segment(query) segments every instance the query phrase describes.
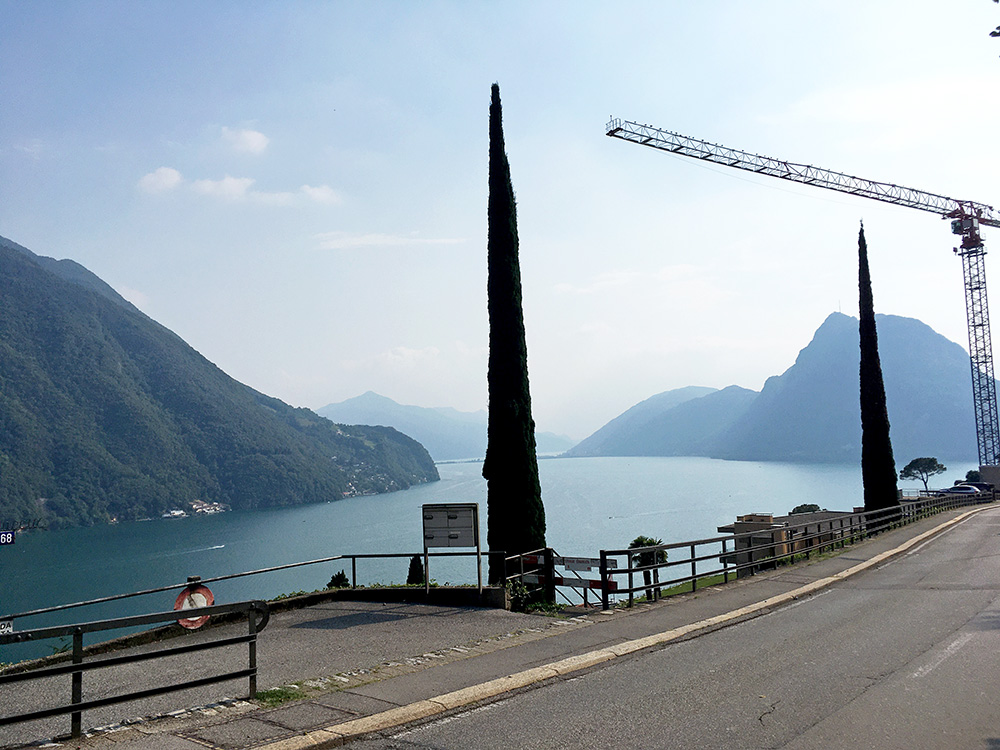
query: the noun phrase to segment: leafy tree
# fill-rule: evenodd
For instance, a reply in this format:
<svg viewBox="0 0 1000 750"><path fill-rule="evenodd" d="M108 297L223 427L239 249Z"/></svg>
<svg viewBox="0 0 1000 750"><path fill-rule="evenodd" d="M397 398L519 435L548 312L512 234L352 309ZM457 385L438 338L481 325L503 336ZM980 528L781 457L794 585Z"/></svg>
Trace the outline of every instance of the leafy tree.
<svg viewBox="0 0 1000 750"><path fill-rule="evenodd" d="M966 472L965 482L982 482L982 476L980 470L970 470Z"/></svg>
<svg viewBox="0 0 1000 750"><path fill-rule="evenodd" d="M488 544L490 550L501 550L511 555L545 547L545 520L539 478L530 398L519 264L515 199L504 144L499 86L493 83L490 110L488 229L488 306L490 329L488 377L489 404L487 449L482 473L488 482ZM502 575L502 562L490 556L489 580L496 583Z"/></svg>
<svg viewBox="0 0 1000 750"><path fill-rule="evenodd" d="M424 569L421 557L419 554L411 557L406 582L409 586L417 584L421 585L425 583Z"/></svg>
<svg viewBox="0 0 1000 750"><path fill-rule="evenodd" d="M817 512L821 510L819 505L811 503L801 504L797 506L790 511L790 515Z"/></svg>
<svg viewBox="0 0 1000 750"><path fill-rule="evenodd" d="M644 567L667 562L668 554L665 550L647 550L631 555L631 567ZM653 601L660 591L659 587L653 588L652 583L658 583L659 575L658 569L642 571L646 593L647 601ZM629 544L629 549L653 547L663 544L663 540L640 535Z"/></svg>
<svg viewBox="0 0 1000 750"><path fill-rule="evenodd" d="M940 474L946 471L946 467L933 457L920 457L912 460L900 471L899 478L904 480L909 479L917 479L923 482L925 491L928 490L928 481L931 476Z"/></svg>
<svg viewBox="0 0 1000 750"><path fill-rule="evenodd" d="M860 403L862 434L862 474L864 489L864 506L866 511L878 510L899 505L896 471L891 444L884 385L879 356L875 317L866 243L862 224L858 239L859 268Z"/></svg>

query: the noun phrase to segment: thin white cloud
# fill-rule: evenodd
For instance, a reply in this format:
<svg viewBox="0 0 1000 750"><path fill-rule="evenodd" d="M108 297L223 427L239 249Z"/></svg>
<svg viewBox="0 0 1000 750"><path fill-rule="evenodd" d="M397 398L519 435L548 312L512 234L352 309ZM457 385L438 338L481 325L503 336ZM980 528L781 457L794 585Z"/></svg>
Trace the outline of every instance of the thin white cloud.
<svg viewBox="0 0 1000 750"><path fill-rule="evenodd" d="M137 186L140 190L149 193L160 193L172 190L179 186L184 181L181 173L175 169L168 167L161 167L145 175L138 181Z"/></svg>
<svg viewBox="0 0 1000 750"><path fill-rule="evenodd" d="M47 145L39 139L33 139L26 143L14 146L15 149L36 160L40 159L48 150Z"/></svg>
<svg viewBox="0 0 1000 750"><path fill-rule="evenodd" d="M302 185L299 191L314 202L323 204L336 205L342 202L341 196L329 186L324 184L319 186Z"/></svg>
<svg viewBox="0 0 1000 750"><path fill-rule="evenodd" d="M271 206L289 206L297 204L339 205L342 201L341 195L327 184L314 185L304 184L292 191L263 191L253 189L257 181L250 177L236 177L226 174L222 179L199 179L187 181L189 188L198 194L234 202L248 201ZM234 150L256 154L262 153L268 147L269 139L264 134L254 130L222 127L222 135ZM137 184L138 188L147 193L162 193L172 191L186 182L178 170L163 166L141 177ZM40 143L34 151L26 147L22 149L37 158L42 149Z"/></svg>
<svg viewBox="0 0 1000 750"><path fill-rule="evenodd" d="M408 235L395 235L379 233L369 233L355 234L344 232L329 232L316 235L321 249L333 250L350 249L366 247L400 247L422 245L443 245L460 244L465 242L465 238L422 238L414 234Z"/></svg>
<svg viewBox="0 0 1000 750"><path fill-rule="evenodd" d="M223 126L222 131L223 138L231 145L234 150L241 152L255 154L263 153L266 149L269 143L269 138L261 132L248 129L231 129Z"/></svg>
<svg viewBox="0 0 1000 750"><path fill-rule="evenodd" d="M192 183L193 189L201 194L234 202L249 201L265 205L276 206L285 206L292 205L297 197L295 193L284 191L260 191L251 189L256 181L252 178L237 178L227 175L219 180L198 180Z"/></svg>
<svg viewBox="0 0 1000 750"><path fill-rule="evenodd" d="M256 181L252 178L235 178L228 175L219 180L196 180L192 186L195 191L202 194L229 200L239 200L247 197L249 189Z"/></svg>
<svg viewBox="0 0 1000 750"><path fill-rule="evenodd" d="M316 186L304 185L297 191L261 191L252 189L256 182L255 178L226 176L220 179L198 179L190 182L190 188L196 193L214 198L236 202L247 201L273 206L290 206L302 200L331 205L338 204L341 200L340 195L327 185ZM137 187L147 193L165 193L185 183L181 173L170 167L161 167L156 170L143 176L137 183Z"/></svg>

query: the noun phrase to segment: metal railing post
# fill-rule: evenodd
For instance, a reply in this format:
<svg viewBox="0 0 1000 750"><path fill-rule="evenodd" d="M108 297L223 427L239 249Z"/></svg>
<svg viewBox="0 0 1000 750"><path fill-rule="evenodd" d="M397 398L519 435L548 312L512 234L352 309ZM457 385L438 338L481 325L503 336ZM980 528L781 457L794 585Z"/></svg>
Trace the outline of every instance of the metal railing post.
<svg viewBox="0 0 1000 750"><path fill-rule="evenodd" d="M608 582L608 575L607 554L605 550L600 550L600 557L599 571L601 583L601 587L602 609L606 610L610 609L610 594Z"/></svg>
<svg viewBox="0 0 1000 750"><path fill-rule="evenodd" d="M724 575L724 583L728 583L729 581L728 559L727 550L727 540L723 538L722 543L722 554L720 558L723 565Z"/></svg>
<svg viewBox="0 0 1000 750"><path fill-rule="evenodd" d="M248 667L251 671L249 678L249 698L252 699L256 696L257 690L257 643L256 612L252 605L248 610L248 626L250 639L248 643Z"/></svg>
<svg viewBox="0 0 1000 750"><path fill-rule="evenodd" d="M696 591L697 584L697 580L696 576L697 574L696 567L696 547L693 543L690 547L691 555L692 593Z"/></svg>
<svg viewBox="0 0 1000 750"><path fill-rule="evenodd" d="M78 627L73 631L72 664L81 664L83 660L83 630ZM72 673L71 695L71 702L75 705L82 702L82 671L76 671ZM71 713L71 736L75 739L81 738L82 732L82 710Z"/></svg>
<svg viewBox="0 0 1000 750"><path fill-rule="evenodd" d="M556 599L555 595L556 591L555 578L554 550L547 546L544 551L545 585L544 589L547 602L554 604Z"/></svg>
<svg viewBox="0 0 1000 750"><path fill-rule="evenodd" d="M357 588L357 574L356 570L357 566L357 560L356 556L352 556L352 588Z"/></svg>
<svg viewBox="0 0 1000 750"><path fill-rule="evenodd" d="M634 604L634 595L633 591L634 585L634 572L633 574L634 560L632 553L628 554L628 565L629 569L628 578L628 585L629 589L628 596L628 607L631 608Z"/></svg>

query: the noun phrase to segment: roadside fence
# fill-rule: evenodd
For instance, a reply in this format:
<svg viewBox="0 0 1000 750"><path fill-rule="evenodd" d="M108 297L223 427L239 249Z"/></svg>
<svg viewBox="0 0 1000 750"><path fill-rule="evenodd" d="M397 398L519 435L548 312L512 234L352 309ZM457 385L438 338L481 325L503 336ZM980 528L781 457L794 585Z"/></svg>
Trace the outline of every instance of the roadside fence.
<svg viewBox="0 0 1000 750"><path fill-rule="evenodd" d="M724 583L852 544L879 533L946 510L994 501L994 493L981 493L973 495L941 495L904 501L900 505L877 511L845 513L802 514L802 523L772 523L770 515L749 523L750 529L707 538L637 548L600 550L598 558L563 557L550 548L507 558L508 585L524 587L530 597L552 602L558 598L568 604L589 606L588 592L598 594L601 607L607 609L622 596L630 607L638 595L652 601L668 595L695 591L699 588ZM598 577L580 574L588 571Z"/></svg>
<svg viewBox="0 0 1000 750"><path fill-rule="evenodd" d="M185 609L182 614L174 611L18 631L0 634L0 645L36 640L72 637L71 664L60 664L27 671L6 671L0 674L0 687L20 683L70 675L70 703L7 716L0 715L0 727L24 722L71 714L70 734L73 739L82 736L82 712L106 706L221 682L244 678L248 679L248 696L253 697L257 691L257 637L269 620L269 607L264 601L245 601L236 603ZM176 683L83 701L83 674L97 670L156 659L200 652L241 644L248 644L247 668ZM83 634L175 621L180 617L192 620L199 618L233 613L245 616L248 624L248 635L221 638L178 646L103 658L85 662Z"/></svg>
<svg viewBox="0 0 1000 750"><path fill-rule="evenodd" d="M388 553L342 554L306 561L291 563L248 571L206 578L191 576L186 582L170 584L164 586L42 608L11 614L0 614L0 622L63 611L75 608L101 604L170 591L179 591L185 589L195 580L202 585L226 580L259 575L301 567L340 561L350 560L351 566L350 588L358 588L358 560L410 559L415 556L423 558L424 552L411 553ZM476 557L476 552L428 552L429 558L456 557ZM490 555L502 555L502 552L482 552L484 558Z"/></svg>

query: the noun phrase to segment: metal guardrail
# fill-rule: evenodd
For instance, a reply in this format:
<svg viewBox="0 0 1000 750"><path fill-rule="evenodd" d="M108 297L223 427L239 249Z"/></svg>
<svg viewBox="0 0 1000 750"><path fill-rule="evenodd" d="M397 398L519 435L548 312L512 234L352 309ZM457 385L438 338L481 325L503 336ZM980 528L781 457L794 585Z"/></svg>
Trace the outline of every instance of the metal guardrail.
<svg viewBox="0 0 1000 750"><path fill-rule="evenodd" d="M369 559L410 558L414 556L423 557L423 551L412 553L387 553L345 554L305 561L207 578L197 577L197 582L202 585L237 578L285 570L293 568L342 560L351 560L351 588L357 588L357 560ZM0 614L0 620L10 620L86 606L106 603L150 594L187 589L194 577L183 583L177 583L159 587L47 607L13 614ZM431 552L429 557L475 557L477 552ZM501 552L483 552L484 556L505 554Z"/></svg>
<svg viewBox="0 0 1000 750"><path fill-rule="evenodd" d="M700 582L729 582L731 576L743 577L800 558L808 559L812 553L852 544L867 537L946 510L994 501L996 493L980 493L975 495L946 495L919 499L881 510L857 513L746 532L641 548L600 551L600 574L602 605L605 609L611 607L611 592L628 593L628 605L632 606L636 592L644 591L650 599L659 599L664 589L677 589L690 584L690 592L696 591ZM640 555L654 555L660 552L667 553L666 561L645 565L633 564ZM660 571L669 571L683 566L685 573L660 579ZM619 558L625 558L625 566L615 570L611 563ZM687 552L686 557L670 559L670 553ZM706 570L704 566L714 561L720 566ZM636 573L642 573L642 584L635 584ZM628 576L626 581L615 580L619 576Z"/></svg>
<svg viewBox="0 0 1000 750"><path fill-rule="evenodd" d="M13 672L9 667L0 677L0 685L34 679L40 679L68 673L73 675L71 704L15 716L0 716L0 726L72 713L72 731L77 738L83 711L122 702L243 677L249 678L249 696L256 694L256 633L261 631L267 623L269 610L266 602L255 600L244 602L184 610L184 619L228 612L247 612L251 630L249 635L209 643L159 650L136 656L107 658L87 664L83 663L82 635L86 633L128 628L177 620L179 616L175 611L0 633L0 646L46 639L72 637L72 664ZM250 651L248 669L165 687L152 689L94 701L82 701L82 676L85 671L165 656L170 656L246 642ZM188 588L195 579L199 585L325 563L351 560L351 588L358 588L358 561L363 560L422 557L424 552L410 553L388 553L344 554L207 578L192 577L181 583L14 613L0 615L0 622L9 625L18 619L147 595ZM431 552L429 557L475 557L477 552ZM496 555L504 556L504 552L485 552L483 556Z"/></svg>
<svg viewBox="0 0 1000 750"><path fill-rule="evenodd" d="M67 674L71 675L71 699L69 703L31 712L0 717L0 727L67 714L71 714L71 736L78 739L82 733L82 713L87 710L220 682L243 678L248 678L249 698L257 693L256 639L269 620L269 609L266 602L257 600L195 608L165 612L25 630L0 635L0 645L72 636L71 663L25 671L0 674L0 686L54 677ZM248 668L154 688L149 688L87 701L83 700L83 676L85 672L165 657L197 652L244 643L248 644ZM83 634L172 621L234 612L246 614L249 634L171 648L162 648L148 652L111 657L84 663Z"/></svg>
<svg viewBox="0 0 1000 750"><path fill-rule="evenodd" d="M700 586L729 582L731 578L752 575L762 570L859 541L867 537L945 510L994 501L993 492L973 495L939 495L908 500L884 510L844 514L830 518L806 520L799 524L775 525L759 530L639 548L601 550L597 559L560 557L551 547L506 557L506 582L524 584L522 595L529 601L555 602L557 596L572 604L588 604L588 591L599 592L602 608L609 609L613 595L627 595L628 606L633 606L636 594L642 592L651 600L659 599L664 591L679 593L688 587L693 592ZM576 570L596 570L597 579L581 576ZM574 590L577 601L572 600L564 591Z"/></svg>
<svg viewBox="0 0 1000 750"><path fill-rule="evenodd" d="M382 553L348 554L341 555L331 559L351 560L351 588L358 588L357 581L357 560L400 558L410 559L415 556L424 558L424 551L414 553ZM477 557L477 552L427 552L427 556L431 558L438 557ZM502 551L483 551L481 557L499 556L506 554Z"/></svg>

